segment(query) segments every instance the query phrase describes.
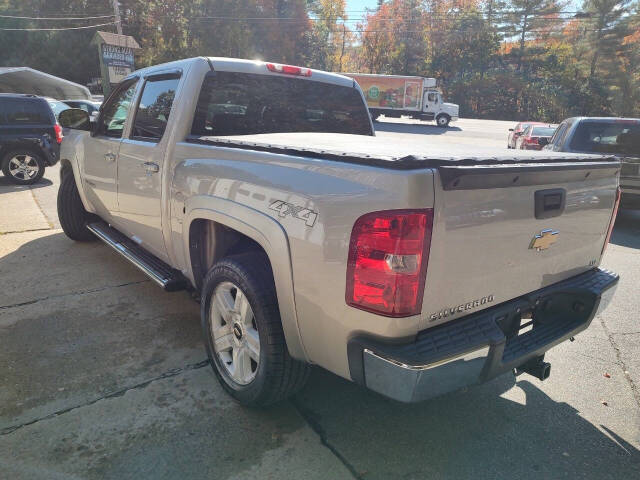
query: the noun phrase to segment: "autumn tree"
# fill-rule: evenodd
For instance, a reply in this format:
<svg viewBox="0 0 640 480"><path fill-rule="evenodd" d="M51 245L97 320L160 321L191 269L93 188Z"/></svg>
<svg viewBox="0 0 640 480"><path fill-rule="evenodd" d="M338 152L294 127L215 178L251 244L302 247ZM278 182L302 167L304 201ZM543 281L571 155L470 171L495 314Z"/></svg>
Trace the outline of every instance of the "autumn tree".
<svg viewBox="0 0 640 480"><path fill-rule="evenodd" d="M555 0L511 0L509 7L510 9L505 17L511 28L511 34L517 36L519 45L515 52L516 54L516 70L522 70L524 58L526 54L527 41L546 28L552 20L565 4Z"/></svg>
<svg viewBox="0 0 640 480"><path fill-rule="evenodd" d="M346 7L346 0L314 0L310 2L312 11L315 17L313 23L311 61L312 65L318 68L330 71L341 71L346 58L347 44L350 40L350 32L345 23L348 18L345 11Z"/></svg>
<svg viewBox="0 0 640 480"><path fill-rule="evenodd" d="M380 4L378 10L366 16L366 23L361 30L362 52L369 71L414 75L423 72L426 66L426 36L424 12L418 0L389 0Z"/></svg>

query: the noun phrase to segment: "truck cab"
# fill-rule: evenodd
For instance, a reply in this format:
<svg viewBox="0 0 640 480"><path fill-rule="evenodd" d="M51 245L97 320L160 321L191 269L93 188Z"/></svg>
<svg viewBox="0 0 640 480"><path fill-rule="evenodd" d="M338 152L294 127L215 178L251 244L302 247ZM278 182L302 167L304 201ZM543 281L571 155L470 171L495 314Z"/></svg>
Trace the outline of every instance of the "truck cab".
<svg viewBox="0 0 640 480"><path fill-rule="evenodd" d="M424 88L423 103L422 109L423 115L420 116L425 119L435 119L439 126L447 126L450 121L457 121L459 114L459 106L455 104L444 102L441 92L435 88Z"/></svg>

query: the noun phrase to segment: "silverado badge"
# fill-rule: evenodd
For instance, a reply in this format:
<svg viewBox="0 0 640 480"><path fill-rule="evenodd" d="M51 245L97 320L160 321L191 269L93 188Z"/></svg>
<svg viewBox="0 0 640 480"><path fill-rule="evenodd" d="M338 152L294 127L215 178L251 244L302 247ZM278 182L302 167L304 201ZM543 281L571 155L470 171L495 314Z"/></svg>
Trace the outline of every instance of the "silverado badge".
<svg viewBox="0 0 640 480"><path fill-rule="evenodd" d="M557 241L559 232L551 229L541 230L540 234L536 234L529 245L529 249L534 249L537 251L546 250L553 244Z"/></svg>

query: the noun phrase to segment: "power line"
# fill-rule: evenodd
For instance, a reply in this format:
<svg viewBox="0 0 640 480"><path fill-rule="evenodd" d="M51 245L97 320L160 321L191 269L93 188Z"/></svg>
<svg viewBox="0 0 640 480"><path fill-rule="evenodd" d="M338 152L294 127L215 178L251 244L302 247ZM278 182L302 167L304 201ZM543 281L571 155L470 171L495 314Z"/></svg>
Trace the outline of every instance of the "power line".
<svg viewBox="0 0 640 480"><path fill-rule="evenodd" d="M84 20L105 18L114 17L112 13L111 15L86 16L74 17L38 17L24 16L4 15L0 15L0 18L18 19L37 20L35 21L44 20L63 21Z"/></svg>
<svg viewBox="0 0 640 480"><path fill-rule="evenodd" d="M109 23L104 23L85 26L73 27L51 28L0 28L0 31L64 31L73 30L88 29L110 25L114 25L118 22L107 22Z"/></svg>

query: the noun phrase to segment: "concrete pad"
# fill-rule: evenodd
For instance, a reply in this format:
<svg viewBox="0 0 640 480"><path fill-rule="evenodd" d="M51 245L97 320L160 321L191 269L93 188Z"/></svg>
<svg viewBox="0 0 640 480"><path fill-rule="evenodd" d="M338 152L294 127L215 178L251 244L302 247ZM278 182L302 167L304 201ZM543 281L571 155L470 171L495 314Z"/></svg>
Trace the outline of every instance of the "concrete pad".
<svg viewBox="0 0 640 480"><path fill-rule="evenodd" d="M51 226L41 211L30 189L26 187L15 186L18 188L7 190L5 187L0 194L0 200L2 203L2 213L0 216L0 234L4 234L10 232L20 232L29 230L44 229L52 228Z"/></svg>
<svg viewBox="0 0 640 480"><path fill-rule="evenodd" d="M0 236L0 308L11 305L26 303L53 296L93 291L110 286L145 281L149 278L107 246L98 241L86 243L75 242L66 237L61 230L45 230L4 235Z"/></svg>
<svg viewBox="0 0 640 480"><path fill-rule="evenodd" d="M202 340L198 305L184 292L166 293L149 281L142 283L119 287L107 288L89 293L55 297L22 306L0 309L0 336L3 340L0 352L0 431L92 400L162 375L207 360Z"/></svg>
<svg viewBox="0 0 640 480"><path fill-rule="evenodd" d="M128 390L120 396L103 399L90 405L82 406L57 417L41 421L0 437L0 471L14 479L80 478L87 479L213 479L348 479L352 477L342 463L327 449L290 404L261 411L245 409L229 399L216 382L210 368L206 366L153 382L143 387Z"/></svg>
<svg viewBox="0 0 640 480"><path fill-rule="evenodd" d="M314 373L308 386L296 401L304 416L322 432L328 445L337 450L363 479L391 479L459 478L492 479L588 478L608 479L635 478L640 474L640 443L637 436L638 414L628 407L633 401L622 378L592 380L584 375L600 373L598 368L565 373L573 364L562 365L557 356L551 360L555 370L556 380L549 384L523 378L513 387L513 380L507 375L484 385L415 405L400 404L383 398L319 370ZM600 396L625 397L609 408L600 403ZM575 404L576 397L580 398L585 410Z"/></svg>

